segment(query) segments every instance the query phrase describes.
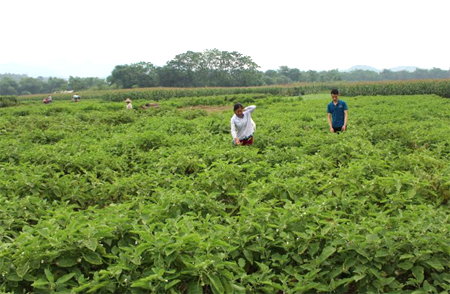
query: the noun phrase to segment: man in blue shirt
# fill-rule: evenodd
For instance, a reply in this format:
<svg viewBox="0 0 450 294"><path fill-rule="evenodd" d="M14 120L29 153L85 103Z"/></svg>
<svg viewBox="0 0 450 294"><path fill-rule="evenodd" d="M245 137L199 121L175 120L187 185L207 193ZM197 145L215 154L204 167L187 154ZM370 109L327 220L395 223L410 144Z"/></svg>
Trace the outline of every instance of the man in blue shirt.
<svg viewBox="0 0 450 294"><path fill-rule="evenodd" d="M328 121L330 129L330 132L336 132L345 131L347 128L348 114L348 110L347 105L345 101L339 100L339 92L336 88L331 91L332 102L329 103L327 108L328 116Z"/></svg>

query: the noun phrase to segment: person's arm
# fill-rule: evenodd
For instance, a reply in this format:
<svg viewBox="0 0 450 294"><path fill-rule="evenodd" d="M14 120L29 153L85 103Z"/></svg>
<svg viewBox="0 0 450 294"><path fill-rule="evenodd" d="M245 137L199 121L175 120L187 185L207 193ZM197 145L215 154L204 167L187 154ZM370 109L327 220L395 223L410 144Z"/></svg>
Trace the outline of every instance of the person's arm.
<svg viewBox="0 0 450 294"><path fill-rule="evenodd" d="M348 110L344 110L345 119L344 120L344 124L342 129L345 131L347 127L348 117Z"/></svg>
<svg viewBox="0 0 450 294"><path fill-rule="evenodd" d="M330 113L328 113L328 122L330 129L331 132L334 132L334 130L332 126L332 114Z"/></svg>
<svg viewBox="0 0 450 294"><path fill-rule="evenodd" d="M239 145L240 143L240 141L238 137L237 138L237 133L235 124L233 120L233 117L231 120L231 134L236 145Z"/></svg>
<svg viewBox="0 0 450 294"><path fill-rule="evenodd" d="M254 105L250 105L252 106L248 106L244 108L244 112L248 112L252 113L256 108L256 106Z"/></svg>

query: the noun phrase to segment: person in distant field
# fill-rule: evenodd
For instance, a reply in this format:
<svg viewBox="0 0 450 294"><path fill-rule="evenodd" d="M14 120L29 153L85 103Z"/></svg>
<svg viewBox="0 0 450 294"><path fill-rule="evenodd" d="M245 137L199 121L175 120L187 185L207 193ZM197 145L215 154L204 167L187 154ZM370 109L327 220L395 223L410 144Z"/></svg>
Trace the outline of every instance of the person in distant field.
<svg viewBox="0 0 450 294"><path fill-rule="evenodd" d="M81 99L81 97L77 94L76 93L73 97L73 101L75 102L79 102Z"/></svg>
<svg viewBox="0 0 450 294"><path fill-rule="evenodd" d="M131 102L132 101L128 98L125 100L126 104L126 108L129 109L133 109Z"/></svg>
<svg viewBox="0 0 450 294"><path fill-rule="evenodd" d="M256 126L252 118L252 114L256 107L257 106L252 105L245 108L239 103L234 104L234 114L231 120L231 134L233 138L233 145L253 145L253 136Z"/></svg>
<svg viewBox="0 0 450 294"><path fill-rule="evenodd" d="M331 91L332 102L329 103L327 107L328 117L328 123L330 128L330 132L334 132L333 133L347 130L348 114L348 109L347 105L345 101L339 100L339 92L336 88Z"/></svg>
<svg viewBox="0 0 450 294"><path fill-rule="evenodd" d="M47 102L50 103L52 102L52 97L50 94L47 98Z"/></svg>
<svg viewBox="0 0 450 294"><path fill-rule="evenodd" d="M44 104L48 104L49 103L47 98L45 96L42 101Z"/></svg>

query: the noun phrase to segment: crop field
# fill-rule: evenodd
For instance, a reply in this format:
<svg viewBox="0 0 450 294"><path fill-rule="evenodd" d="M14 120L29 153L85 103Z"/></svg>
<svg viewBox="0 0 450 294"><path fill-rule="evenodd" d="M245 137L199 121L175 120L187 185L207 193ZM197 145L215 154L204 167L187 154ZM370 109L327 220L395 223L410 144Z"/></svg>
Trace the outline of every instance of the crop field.
<svg viewBox="0 0 450 294"><path fill-rule="evenodd" d="M55 99L49 106L30 101L0 110L0 293L7 293L293 293L450 293L450 100L433 95L373 96L340 97L349 106L349 127L347 132L337 134L329 133L326 110L331 95L273 96L269 93L245 93L198 97L181 97L159 101L160 108L139 109L147 100L133 100L134 110L125 110L125 103L93 98L77 103ZM257 106L253 118L257 126L254 145L234 147L231 142L230 121L234 101Z"/></svg>
<svg viewBox="0 0 450 294"><path fill-rule="evenodd" d="M146 88L84 91L78 92L83 99L99 99L105 101L121 102L128 98L135 100L150 100L161 101L171 99L174 97L187 97L208 96L257 94L289 96L296 96L308 94L329 93L332 88L340 88L340 93L346 96L398 95L436 95L443 97L450 98L450 79L442 79L440 80L387 81L379 82L359 82L311 83L297 83L285 85L264 86L254 87L221 87L199 88ZM36 95L28 95L20 96L19 101L42 101L43 95L40 94ZM52 96L58 100L71 100L74 93L56 93ZM2 107L2 97L0 97L0 107Z"/></svg>

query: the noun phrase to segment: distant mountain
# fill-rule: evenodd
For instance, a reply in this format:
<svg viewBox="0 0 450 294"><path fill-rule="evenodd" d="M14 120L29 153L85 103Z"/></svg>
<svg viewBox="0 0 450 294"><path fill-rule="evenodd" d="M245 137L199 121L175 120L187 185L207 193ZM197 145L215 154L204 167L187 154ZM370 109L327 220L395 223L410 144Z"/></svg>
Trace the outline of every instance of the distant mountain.
<svg viewBox="0 0 450 294"><path fill-rule="evenodd" d="M403 71L413 72L417 69L419 68L415 66L397 66L399 67L390 68L390 70L394 72Z"/></svg>
<svg viewBox="0 0 450 294"><path fill-rule="evenodd" d="M349 72L357 70L366 70L373 71L379 73L384 71L370 66L364 65L356 65L346 70L341 70L344 72ZM396 67L390 68L388 70L395 72L402 71L414 72L415 70L419 68L420 67L414 66L400 66Z"/></svg>
<svg viewBox="0 0 450 294"><path fill-rule="evenodd" d="M358 70L365 70L377 72L380 72L380 70L376 68L370 66L364 65L356 65L346 70L343 70L347 72Z"/></svg>

